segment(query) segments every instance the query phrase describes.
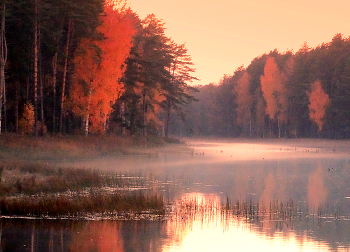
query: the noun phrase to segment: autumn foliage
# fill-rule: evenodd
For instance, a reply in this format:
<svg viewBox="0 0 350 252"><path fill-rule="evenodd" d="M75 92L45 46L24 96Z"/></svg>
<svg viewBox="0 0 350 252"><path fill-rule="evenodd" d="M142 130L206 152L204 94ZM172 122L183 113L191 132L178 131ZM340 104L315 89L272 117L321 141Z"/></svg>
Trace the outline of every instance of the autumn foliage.
<svg viewBox="0 0 350 252"><path fill-rule="evenodd" d="M124 91L123 86L120 80L125 70L125 61L129 54L132 43L132 37L135 32L134 25L134 17L129 9L126 9L122 6L118 8L113 4L107 4L105 7L105 15L101 18L102 24L97 30L105 37L101 40L83 39L80 43L74 59L75 71L73 79L73 85L71 93L71 98L72 110L75 115L83 117L86 125L85 131L96 132L104 132L106 123L112 110L112 106Z"/></svg>
<svg viewBox="0 0 350 252"><path fill-rule="evenodd" d="M321 131L323 127L324 123L325 113L326 109L330 103L330 100L328 94L326 94L322 88L321 83L319 80L312 83L311 87L311 91L312 92L308 93L309 97L309 111L310 119L316 123L318 127L318 130Z"/></svg>
<svg viewBox="0 0 350 252"><path fill-rule="evenodd" d="M34 125L34 106L30 103L26 103L24 106L23 112L21 117L19 121L19 129L22 134L29 134L33 133Z"/></svg>
<svg viewBox="0 0 350 252"><path fill-rule="evenodd" d="M277 114L282 112L284 103L283 99L284 89L282 82L282 77L278 67L273 57L267 57L266 64L264 70L264 74L261 78L261 86L266 103L266 111L271 119L275 119Z"/></svg>

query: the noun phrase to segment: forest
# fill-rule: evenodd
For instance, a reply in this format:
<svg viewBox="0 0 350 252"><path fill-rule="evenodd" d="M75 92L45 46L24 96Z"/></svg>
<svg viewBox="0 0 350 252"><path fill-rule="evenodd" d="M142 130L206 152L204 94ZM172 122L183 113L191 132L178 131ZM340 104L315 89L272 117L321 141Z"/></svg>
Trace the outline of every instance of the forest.
<svg viewBox="0 0 350 252"><path fill-rule="evenodd" d="M311 48L305 42L297 52L287 51L282 53L274 50L254 58L248 67L238 67L232 75L226 75L216 84L194 86L190 82L197 80L193 63L185 44L179 44L165 35L165 23L152 13L142 20L135 11L128 8L125 0L3 0L1 4L0 61L0 132L12 132L37 136L48 135L66 135L111 134L124 135L193 136L268 138L303 138L312 137L341 139L350 137L350 88L350 39L337 34L327 43Z"/></svg>
<svg viewBox="0 0 350 252"><path fill-rule="evenodd" d="M13 132L38 136L49 134L55 135L74 134L103 134L107 133L131 135L164 134L167 138L171 112L176 111L181 114L181 106L194 100L192 94L197 89L187 84L196 78L192 75L194 71L192 60L184 44L178 44L164 34L164 22L151 13L143 21L127 5L127 1L121 0L3 0L1 6L0 65L0 132Z"/></svg>
<svg viewBox="0 0 350 252"><path fill-rule="evenodd" d="M287 51L282 53L274 50L254 58L248 67L240 67L234 71L233 75L225 75L218 84L203 85L195 87L200 91L194 95L197 102L192 103L187 110L187 123L182 123L174 117L177 123L172 129L176 135L189 136L236 137L261 138L319 138L348 139L350 135L350 38L344 38L342 34L336 34L330 42L321 44L315 48L310 48L305 42L297 52Z"/></svg>

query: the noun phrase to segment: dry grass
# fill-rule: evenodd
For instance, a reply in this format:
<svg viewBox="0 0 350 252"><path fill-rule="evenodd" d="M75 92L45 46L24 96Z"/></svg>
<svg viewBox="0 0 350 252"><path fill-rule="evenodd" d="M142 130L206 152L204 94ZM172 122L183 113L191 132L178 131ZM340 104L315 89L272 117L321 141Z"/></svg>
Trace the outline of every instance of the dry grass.
<svg viewBox="0 0 350 252"><path fill-rule="evenodd" d="M141 212L147 210L164 214L163 199L156 195L145 195L139 191L135 193L131 193L126 190L118 190L120 189L140 187L147 188L147 180L136 176L123 176L119 174L106 173L91 169L61 168L54 165L48 165L46 161L58 161L72 159L98 158L102 156L112 156L136 154L149 151L149 146L156 147L165 143L162 139L148 139L128 137L127 138L112 136L92 136L88 137L76 136L34 138L36 137L11 134L2 134L0 138L0 203L1 215L38 216L76 216L89 213L124 211ZM117 189L106 194L102 189L107 187ZM58 164L60 162L49 162Z"/></svg>
<svg viewBox="0 0 350 252"><path fill-rule="evenodd" d="M2 134L0 137L0 158L4 160L23 160L27 161L50 160L73 159L89 158L110 155L114 155L137 154L149 151L148 149L151 147L163 146L166 142L164 139L155 137L122 137L110 135L106 136L90 136L86 137L82 136L75 136L53 137L48 136L42 137L37 137L24 135L10 134Z"/></svg>
<svg viewBox="0 0 350 252"><path fill-rule="evenodd" d="M2 170L1 174L0 193L2 196L6 195L25 194L29 195L43 193L55 193L70 190L80 190L86 187L99 187L103 185L114 185L119 186L117 177L113 180L108 176L101 174L95 170L66 168L64 169L51 167L47 165L39 165L35 164L21 165L16 164L8 165L1 165Z"/></svg>
<svg viewBox="0 0 350 252"><path fill-rule="evenodd" d="M1 215L30 216L40 217L44 215L54 217L63 216L73 217L81 215L103 212L127 211L138 212L149 210L153 212L164 214L164 208L163 199L155 195L147 196L140 191L133 193L119 189L134 187L147 187L147 181L139 177L125 177L117 174L105 173L89 169L57 168L46 165L17 165L11 166L7 165L0 166L1 175L0 190L0 205ZM106 192L104 188L111 188L116 190L110 190Z"/></svg>
<svg viewBox="0 0 350 252"><path fill-rule="evenodd" d="M0 198L0 209L2 215L17 216L44 217L83 217L87 214L103 213L107 212L112 213L127 211L135 213L141 213L147 210L155 214L164 214L164 209L163 198L156 195L150 196L145 196L141 193L137 194L127 195L117 193L110 195L102 195L102 194L86 196L73 196L75 197L59 196L55 197L51 196L38 197L30 196L18 198Z"/></svg>

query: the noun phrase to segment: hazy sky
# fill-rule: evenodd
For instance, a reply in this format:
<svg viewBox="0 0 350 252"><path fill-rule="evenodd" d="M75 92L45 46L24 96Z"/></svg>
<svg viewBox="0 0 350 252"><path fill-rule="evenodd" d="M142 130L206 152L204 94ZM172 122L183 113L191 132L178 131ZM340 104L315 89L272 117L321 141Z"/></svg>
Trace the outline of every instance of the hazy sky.
<svg viewBox="0 0 350 252"><path fill-rule="evenodd" d="M310 47L315 47L323 42L329 42L336 33L341 33L347 38L350 34L350 0L344 0L239 0L202 0L198 1L192 0L129 0L129 5L142 19L148 14L153 13L165 22L166 35L174 40L177 44L185 43L197 69L195 76L202 80L194 84L207 84L211 82L218 83L224 74L231 75L237 67L243 65L247 67L254 58L276 48L281 52L293 49L295 53L306 40Z"/></svg>

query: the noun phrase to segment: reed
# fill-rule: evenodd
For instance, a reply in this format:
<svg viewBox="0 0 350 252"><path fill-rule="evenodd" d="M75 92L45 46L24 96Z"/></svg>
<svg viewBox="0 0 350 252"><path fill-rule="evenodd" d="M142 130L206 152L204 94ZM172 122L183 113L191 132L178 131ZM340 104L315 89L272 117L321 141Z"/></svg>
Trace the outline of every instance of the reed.
<svg viewBox="0 0 350 252"><path fill-rule="evenodd" d="M266 218L270 220L281 220L292 219L300 216L300 213L307 213L302 211L300 207L291 199L286 201L273 200L269 202L253 202L252 200L242 201L238 200L233 204L229 204L228 198L226 204L222 206L223 210L230 212L238 217L243 217L251 219L261 218L265 219Z"/></svg>
<svg viewBox="0 0 350 252"><path fill-rule="evenodd" d="M17 165L2 165L0 188L0 207L1 215L18 216L49 216L53 217L66 216L71 217L102 212L112 212L129 211L139 213L143 211L151 211L152 213L165 214L164 205L162 197L155 195L146 195L146 189L145 193L130 193L125 190L122 194L121 188L128 188L136 186L148 187L147 183L147 179L140 179L139 175L133 178L130 174L123 176L122 174L106 173L97 170L70 168L58 168L47 165L30 164L30 165Z"/></svg>
<svg viewBox="0 0 350 252"><path fill-rule="evenodd" d="M72 218L77 217L85 217L83 216L99 213L111 213L111 215L126 211L138 214L146 211L153 214L159 214L164 215L164 209L163 198L156 195L150 196L146 196L140 193L138 194L126 195L118 193L115 193L111 195L96 195L80 196L78 195L73 197L63 196L47 196L41 197L27 196L18 198L12 197L4 197L0 198L0 207L1 215L10 216L41 217L68 217Z"/></svg>

